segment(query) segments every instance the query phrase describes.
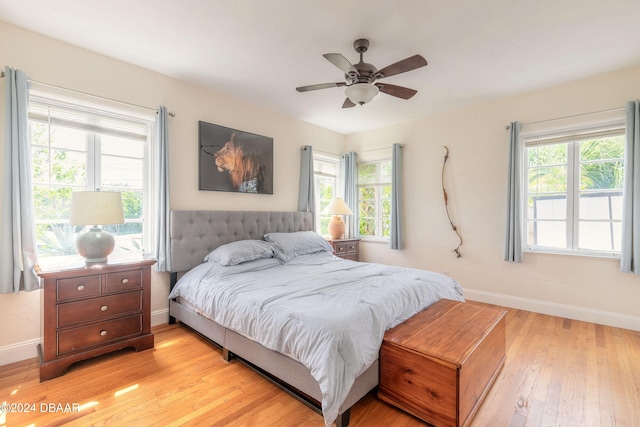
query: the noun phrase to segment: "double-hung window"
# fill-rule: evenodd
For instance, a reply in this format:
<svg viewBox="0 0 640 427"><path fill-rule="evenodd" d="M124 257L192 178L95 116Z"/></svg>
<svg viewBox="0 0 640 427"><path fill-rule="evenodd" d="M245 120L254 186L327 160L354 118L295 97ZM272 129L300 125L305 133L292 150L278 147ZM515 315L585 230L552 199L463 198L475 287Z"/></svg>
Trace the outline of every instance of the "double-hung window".
<svg viewBox="0 0 640 427"><path fill-rule="evenodd" d="M114 253L131 253L148 251L151 245L150 206L150 142L153 126L152 117L146 119L31 95L29 110L29 120L31 133L32 175L38 257L62 257L76 254L75 238L83 228L69 225L71 192L75 191L90 190L116 191L121 193L125 220L124 224L103 226L105 230L114 235L116 242Z"/></svg>
<svg viewBox="0 0 640 427"><path fill-rule="evenodd" d="M373 239L388 240L390 236L391 194L392 164L390 159L369 162L365 162L357 164L358 176L357 180L358 200L358 230L361 237Z"/></svg>
<svg viewBox="0 0 640 427"><path fill-rule="evenodd" d="M619 256L621 246L622 202L624 163L624 123L590 128L574 129L570 132L560 132L538 136L524 137L524 152L526 199L526 250L533 251L560 252L588 255Z"/></svg>
<svg viewBox="0 0 640 427"><path fill-rule="evenodd" d="M316 230L321 236L329 236L328 225L332 215L324 215L320 212L338 195L339 175L339 160L336 156L314 155L314 184L315 188L316 222Z"/></svg>

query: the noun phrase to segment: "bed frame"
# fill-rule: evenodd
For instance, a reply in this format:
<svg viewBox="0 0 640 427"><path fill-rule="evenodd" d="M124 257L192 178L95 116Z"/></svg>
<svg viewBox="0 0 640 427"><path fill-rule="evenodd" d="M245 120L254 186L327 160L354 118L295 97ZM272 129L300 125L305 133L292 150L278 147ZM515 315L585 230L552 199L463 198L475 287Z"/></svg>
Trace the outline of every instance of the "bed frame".
<svg viewBox="0 0 640 427"><path fill-rule="evenodd" d="M313 215L307 212L222 211L182 211L172 210L170 214L171 290L177 281L179 273L185 272L202 263L205 256L218 246L237 240L254 239L261 239L264 234L271 232L288 232L313 230ZM230 330L203 316L176 300L170 300L169 309L169 323L181 322L220 346L225 360L229 361L234 355L266 374L280 386L291 392L320 413L321 392L318 384L307 368L294 359L266 348L256 342ZM358 401L378 385L378 359L365 372L358 377L340 409L336 423L336 427L345 427L349 424L350 408Z"/></svg>

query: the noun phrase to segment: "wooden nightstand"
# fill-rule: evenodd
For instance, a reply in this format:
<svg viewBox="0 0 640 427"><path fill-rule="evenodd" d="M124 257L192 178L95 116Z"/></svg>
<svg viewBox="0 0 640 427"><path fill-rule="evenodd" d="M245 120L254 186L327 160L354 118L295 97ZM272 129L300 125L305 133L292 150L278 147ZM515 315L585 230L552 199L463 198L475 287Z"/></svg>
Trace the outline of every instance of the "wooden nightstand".
<svg viewBox="0 0 640 427"><path fill-rule="evenodd" d="M64 374L68 367L75 362L127 347L133 347L138 351L154 347L154 337L150 330L150 270L155 260L140 259L124 261L111 260L106 264L93 266L77 265L72 267L40 271L38 273L44 280L44 330L43 345L37 345L40 365L40 381L48 380Z"/></svg>
<svg viewBox="0 0 640 427"><path fill-rule="evenodd" d="M332 245L335 255L342 258L351 260L355 261L359 261L359 238L354 238L352 239L345 239L331 240L328 242Z"/></svg>

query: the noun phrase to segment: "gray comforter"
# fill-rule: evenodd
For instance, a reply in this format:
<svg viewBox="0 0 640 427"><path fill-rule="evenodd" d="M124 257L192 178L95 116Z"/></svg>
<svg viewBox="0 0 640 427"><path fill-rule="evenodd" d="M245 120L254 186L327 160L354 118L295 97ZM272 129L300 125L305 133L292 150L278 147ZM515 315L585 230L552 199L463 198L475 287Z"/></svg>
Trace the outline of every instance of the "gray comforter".
<svg viewBox="0 0 640 427"><path fill-rule="evenodd" d="M463 301L462 288L456 281L444 275L428 271L343 260L325 252L300 256L284 263L275 258L261 259L233 266L222 266L214 262L207 262L189 271L179 281L168 298L183 297L217 323L251 338L269 349L285 354L297 360L307 367L320 386L325 424L330 425L338 415L338 411L358 375L366 370L377 358L385 330L393 327L442 298Z"/></svg>

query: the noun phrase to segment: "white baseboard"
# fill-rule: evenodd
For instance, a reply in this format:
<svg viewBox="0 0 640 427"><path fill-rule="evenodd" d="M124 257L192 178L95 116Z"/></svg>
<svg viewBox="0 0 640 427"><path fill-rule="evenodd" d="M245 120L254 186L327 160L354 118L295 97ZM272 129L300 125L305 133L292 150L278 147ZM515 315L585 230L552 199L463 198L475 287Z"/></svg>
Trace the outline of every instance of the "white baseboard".
<svg viewBox="0 0 640 427"><path fill-rule="evenodd" d="M169 309L167 308L165 309L159 310L151 312L151 327L152 327L169 323L168 322L169 316Z"/></svg>
<svg viewBox="0 0 640 427"><path fill-rule="evenodd" d="M37 345L42 342L42 338L40 338L0 347L0 366L9 364L37 357ZM159 310L151 313L151 327L155 326L169 323L168 322L169 311L166 309Z"/></svg>
<svg viewBox="0 0 640 427"><path fill-rule="evenodd" d="M37 349L37 345L41 343L41 339L35 339L26 341L6 346L0 347L0 366L38 357Z"/></svg>
<svg viewBox="0 0 640 427"><path fill-rule="evenodd" d="M464 295L466 299L513 308L577 320L594 323L631 330L640 331L640 317L605 311L538 300L524 298L470 289L464 289Z"/></svg>

